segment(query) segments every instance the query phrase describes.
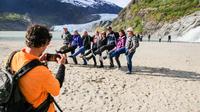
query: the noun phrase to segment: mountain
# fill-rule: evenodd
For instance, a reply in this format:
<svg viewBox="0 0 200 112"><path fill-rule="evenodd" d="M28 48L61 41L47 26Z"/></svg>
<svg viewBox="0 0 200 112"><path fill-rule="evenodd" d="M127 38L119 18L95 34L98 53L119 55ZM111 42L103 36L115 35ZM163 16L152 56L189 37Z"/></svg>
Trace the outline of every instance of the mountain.
<svg viewBox="0 0 200 112"><path fill-rule="evenodd" d="M117 5L124 8L125 7L128 5L131 0L105 0L108 1Z"/></svg>
<svg viewBox="0 0 200 112"><path fill-rule="evenodd" d="M177 40L174 38L180 37L180 38L187 34L190 31L200 26L200 13L200 4L199 0L132 0L129 5L122 10L119 14L118 18L117 18L113 21L112 26L117 30L121 28L125 29L130 26L134 27L135 32L137 33L141 33L141 32L145 35L151 34L153 39L154 38L162 38L166 39L168 35L172 35L172 39Z"/></svg>
<svg viewBox="0 0 200 112"><path fill-rule="evenodd" d="M66 3L74 4L74 5L82 7L96 7L97 5L97 7L101 5L102 6L106 4L107 5L111 5L115 6L116 5L109 2L107 2L103 0L61 0L61 2Z"/></svg>
<svg viewBox="0 0 200 112"><path fill-rule="evenodd" d="M89 32L94 32L95 29L99 27L104 28L111 25L113 19L117 17L117 14L99 14L100 17L102 17L98 20L83 24L70 24L62 25L54 26L51 28L55 31L61 31L63 30L63 26L66 26L70 32L73 32L74 29L75 31L75 29L81 32L85 31L86 30Z"/></svg>
<svg viewBox="0 0 200 112"><path fill-rule="evenodd" d="M94 21L100 19L100 15L95 15L93 14L109 13L113 14L117 14L122 8L114 4L101 0L86 0L82 0L82 2L78 2L78 0L46 0L48 1L40 0L0 0L0 14L3 15L11 15L16 14L21 16L22 17L28 17L30 21L29 22L32 23L37 23L44 24L49 26L63 24L80 24L89 22ZM13 22L13 20L6 19L2 18L0 18L0 24L5 23ZM26 19L22 19L19 21L25 21L25 23L27 23L28 22ZM12 27L12 23L11 26L7 24L7 29L9 29L9 26ZM91 1L93 1L93 5L85 3L91 3ZM24 26L28 26L26 24ZM2 30L1 26L0 29Z"/></svg>

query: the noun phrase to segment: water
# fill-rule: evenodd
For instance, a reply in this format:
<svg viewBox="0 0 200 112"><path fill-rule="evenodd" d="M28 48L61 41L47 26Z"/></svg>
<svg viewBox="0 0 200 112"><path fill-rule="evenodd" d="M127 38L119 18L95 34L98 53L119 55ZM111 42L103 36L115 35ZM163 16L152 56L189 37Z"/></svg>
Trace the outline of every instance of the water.
<svg viewBox="0 0 200 112"><path fill-rule="evenodd" d="M5 40L13 41L17 41L24 40L26 32L27 31L0 31L0 41ZM57 40L61 39L61 36L62 32L51 32L53 37L53 40Z"/></svg>

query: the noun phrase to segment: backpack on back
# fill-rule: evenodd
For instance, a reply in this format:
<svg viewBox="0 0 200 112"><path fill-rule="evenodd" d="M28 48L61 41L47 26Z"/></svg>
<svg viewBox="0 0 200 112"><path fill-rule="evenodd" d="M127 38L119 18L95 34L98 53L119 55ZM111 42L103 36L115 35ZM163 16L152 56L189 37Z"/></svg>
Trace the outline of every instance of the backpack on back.
<svg viewBox="0 0 200 112"><path fill-rule="evenodd" d="M20 70L15 73L12 71L11 66L11 62L13 57L17 52L18 51L14 51L10 56L8 60L5 68L0 70L0 112L47 112L50 104L52 102L49 97L36 109L33 108L32 105L27 102L20 90L19 85L19 79L31 70L37 66L39 66L43 64L38 60L36 59L31 61L20 69Z"/></svg>

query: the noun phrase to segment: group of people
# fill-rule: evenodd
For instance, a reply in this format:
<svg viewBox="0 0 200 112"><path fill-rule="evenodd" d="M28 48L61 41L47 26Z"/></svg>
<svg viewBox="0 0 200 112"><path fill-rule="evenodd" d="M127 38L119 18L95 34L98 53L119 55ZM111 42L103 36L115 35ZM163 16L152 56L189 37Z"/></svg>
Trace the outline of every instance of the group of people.
<svg viewBox="0 0 200 112"><path fill-rule="evenodd" d="M80 54L82 54L80 56L83 60L83 65L87 65L87 62L92 58L94 62L94 66L97 66L96 56L99 55L99 61L100 65L97 67L104 67L103 60L107 59L108 58L110 62L110 68L114 67L113 57L114 58L115 58L118 68L120 68L121 64L119 58L121 54L125 54L126 55L127 65L128 69L127 74L131 74L132 72L132 58L134 54L136 51L137 47L139 47L139 40L135 34L134 35L133 28L131 28L131 27L126 30L127 34L126 34L124 30L121 29L119 32L114 32L111 27L107 27L107 31L100 32L98 31L95 32L94 36L90 36L87 31L84 31L82 36L81 36L76 29L73 33L73 35L68 31L67 27L63 27L64 32L62 36L61 36L64 41L64 46L62 47L58 50L56 52L61 54L65 54L65 56L68 52L72 52L71 53L68 57L72 58L75 64L78 64L76 57ZM105 53L102 52L106 51L106 56Z"/></svg>
<svg viewBox="0 0 200 112"><path fill-rule="evenodd" d="M66 53L71 52L71 54L69 57L73 58L74 63L77 64L76 56L80 53L85 65L87 65L87 61L93 58L95 67L97 65L96 60L96 55L100 55L100 67L103 67L103 59L110 58L110 67L114 67L113 60L114 56L119 68L121 65L119 59L120 54L125 54L127 59L128 71L129 75L132 71L132 58L136 50L139 45L139 41L134 34L132 28L127 28L127 36L124 30L120 30L119 33L113 32L111 26L107 28L108 32L100 32L96 31L95 35L91 37L86 30L81 38L80 34L76 30L72 36L67 29L68 28L64 28L65 33L62 37L64 40L64 45L58 52L60 58L56 58L56 62L60 65L57 74L54 75L46 65L43 65L43 62L48 62L48 54L44 53L52 39L51 33L50 33L48 28L44 26L35 24L29 27L26 34L25 39L26 46L19 51L13 52L10 57L7 61L5 69L10 73L15 76L20 71L27 71L23 76L19 77L18 82L14 85L20 89L20 94L15 94L17 91L13 91L12 95L16 95L11 97L15 102L10 105L12 105L10 109L13 111L18 111L20 110L24 112L32 111L49 112L56 112L54 105L59 107L56 103L51 97L59 95L61 88L63 84L65 75ZM107 55L102 56L104 51L107 51ZM19 104L18 102L20 97L21 99ZM12 98L18 98L17 100ZM13 106L12 104L17 104Z"/></svg>

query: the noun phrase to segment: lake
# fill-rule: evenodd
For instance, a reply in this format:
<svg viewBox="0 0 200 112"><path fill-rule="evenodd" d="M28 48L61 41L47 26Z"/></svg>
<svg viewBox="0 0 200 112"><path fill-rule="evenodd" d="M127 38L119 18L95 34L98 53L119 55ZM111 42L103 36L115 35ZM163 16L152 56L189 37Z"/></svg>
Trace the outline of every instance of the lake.
<svg viewBox="0 0 200 112"><path fill-rule="evenodd" d="M10 41L14 40L12 41L20 40L24 40L25 35L26 31L0 31L0 40L12 40ZM57 40L61 39L61 36L62 32L51 32L53 36L53 40Z"/></svg>

